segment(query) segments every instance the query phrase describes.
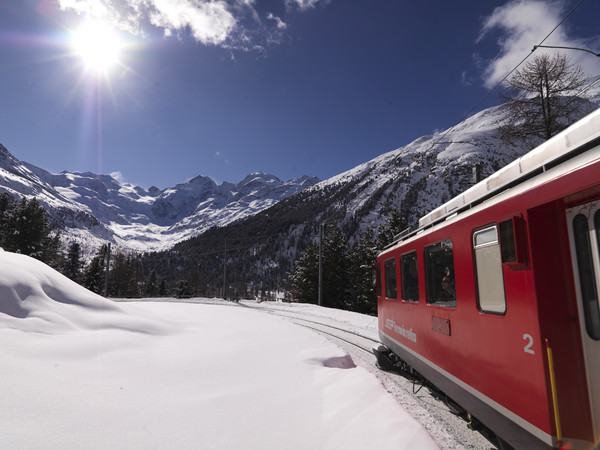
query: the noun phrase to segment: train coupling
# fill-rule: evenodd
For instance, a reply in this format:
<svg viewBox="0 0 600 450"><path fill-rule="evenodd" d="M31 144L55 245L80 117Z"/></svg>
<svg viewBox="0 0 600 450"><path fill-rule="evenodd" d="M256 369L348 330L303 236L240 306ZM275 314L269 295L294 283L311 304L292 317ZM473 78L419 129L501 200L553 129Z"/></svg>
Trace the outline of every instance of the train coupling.
<svg viewBox="0 0 600 450"><path fill-rule="evenodd" d="M384 371L398 371L397 358L390 349L383 344L379 343L372 348L373 353L375 356L377 361L377 365Z"/></svg>

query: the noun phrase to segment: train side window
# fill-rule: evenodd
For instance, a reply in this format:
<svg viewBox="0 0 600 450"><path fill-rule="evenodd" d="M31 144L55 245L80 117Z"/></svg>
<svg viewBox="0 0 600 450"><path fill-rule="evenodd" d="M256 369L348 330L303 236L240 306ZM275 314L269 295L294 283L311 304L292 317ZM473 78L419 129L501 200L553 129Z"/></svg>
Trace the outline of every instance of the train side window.
<svg viewBox="0 0 600 450"><path fill-rule="evenodd" d="M597 289L589 230L587 218L583 214L579 214L573 218L573 231L575 246L581 293L583 302L584 315L587 332L592 339L600 340L600 315L598 307L598 302ZM600 220L596 212L595 222L596 234L600 226Z"/></svg>
<svg viewBox="0 0 600 450"><path fill-rule="evenodd" d="M381 264L379 261L376 266L376 293L377 297L381 297Z"/></svg>
<svg viewBox="0 0 600 450"><path fill-rule="evenodd" d="M501 248L502 262L515 262L517 259L515 241L513 223L511 220L507 220L500 223L500 227L501 241L502 243Z"/></svg>
<svg viewBox="0 0 600 450"><path fill-rule="evenodd" d="M415 250L401 256L401 291L402 301L418 302L419 300L418 269L417 271L417 254Z"/></svg>
<svg viewBox="0 0 600 450"><path fill-rule="evenodd" d="M502 268L502 261L500 243L498 237L498 229L496 225L494 225L475 231L473 235L473 243L475 258L476 277L478 298L479 307L482 312L498 314L504 314L506 311L506 304L504 284Z"/></svg>
<svg viewBox="0 0 600 450"><path fill-rule="evenodd" d="M515 215L510 218L499 223L499 238L502 263L512 270L521 270L526 268L526 256L523 218L519 215Z"/></svg>
<svg viewBox="0 0 600 450"><path fill-rule="evenodd" d="M450 307L456 307L456 299L454 269L452 241L450 239L431 245L425 248L425 264L427 296L427 302L434 305Z"/></svg>
<svg viewBox="0 0 600 450"><path fill-rule="evenodd" d="M386 298L393 299L397 299L397 286L396 265L396 261L394 257L385 261L385 290Z"/></svg>

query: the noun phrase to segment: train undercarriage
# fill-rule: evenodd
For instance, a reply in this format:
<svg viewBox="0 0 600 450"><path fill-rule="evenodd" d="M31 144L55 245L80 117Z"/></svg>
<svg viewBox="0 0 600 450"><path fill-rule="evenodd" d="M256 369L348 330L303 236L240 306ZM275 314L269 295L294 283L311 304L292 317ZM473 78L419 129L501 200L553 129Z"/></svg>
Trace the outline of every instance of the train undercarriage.
<svg viewBox="0 0 600 450"><path fill-rule="evenodd" d="M403 360L386 346L380 343L372 348L377 361L377 366L382 370L386 372L396 373L412 382L413 386L413 394L416 395L424 387L429 390L432 396L445 404L452 413L461 418L467 423L468 428L478 432L499 449L504 450L513 450L514 448L482 423L465 409L430 382L411 366L407 362Z"/></svg>

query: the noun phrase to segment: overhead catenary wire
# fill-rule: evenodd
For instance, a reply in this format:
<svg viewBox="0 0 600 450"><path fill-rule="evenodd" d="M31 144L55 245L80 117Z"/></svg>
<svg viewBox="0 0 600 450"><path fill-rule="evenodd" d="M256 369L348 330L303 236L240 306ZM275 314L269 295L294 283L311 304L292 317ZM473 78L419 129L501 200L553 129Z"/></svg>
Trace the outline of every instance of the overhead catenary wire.
<svg viewBox="0 0 600 450"><path fill-rule="evenodd" d="M539 44L534 46L530 53L529 53L492 88L474 105L453 125L440 136L436 141L432 143L430 149L439 144L441 140L445 138L456 126L462 122L484 101L503 83L535 52L565 21L581 4L585 0L579 0L578 2L563 18L540 42Z"/></svg>
<svg viewBox="0 0 600 450"><path fill-rule="evenodd" d="M592 54L597 57L600 57L600 53L597 53L591 50L577 47L563 46L555 46L535 45L532 51L537 49L538 48L543 48L562 49L575 50L587 52Z"/></svg>

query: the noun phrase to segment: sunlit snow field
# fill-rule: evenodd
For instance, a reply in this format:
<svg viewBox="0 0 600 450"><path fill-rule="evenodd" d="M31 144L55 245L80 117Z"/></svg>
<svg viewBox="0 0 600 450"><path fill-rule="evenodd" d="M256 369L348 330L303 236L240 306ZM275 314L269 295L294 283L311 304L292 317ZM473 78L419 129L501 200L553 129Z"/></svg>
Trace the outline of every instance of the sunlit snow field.
<svg viewBox="0 0 600 450"><path fill-rule="evenodd" d="M376 378L362 368L349 363L344 351L319 335L285 321L243 306L221 302L188 303L160 302L117 303L91 293L34 259L0 251L0 358L0 440L2 448L20 449L199 448L234 449L319 449L342 448L418 449L437 448L427 431L402 409Z"/></svg>

